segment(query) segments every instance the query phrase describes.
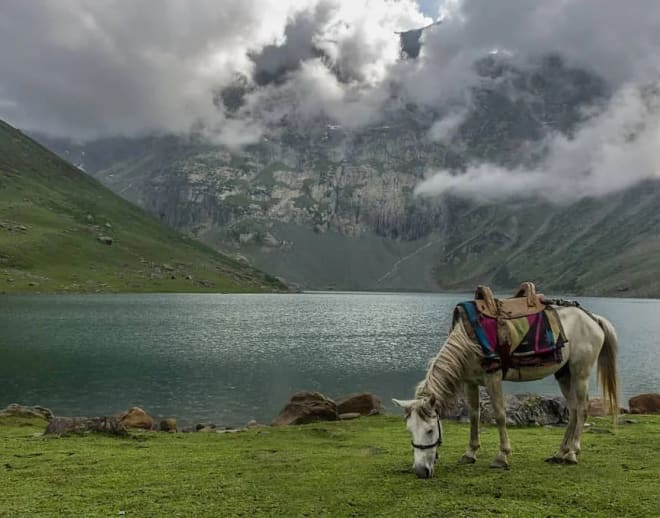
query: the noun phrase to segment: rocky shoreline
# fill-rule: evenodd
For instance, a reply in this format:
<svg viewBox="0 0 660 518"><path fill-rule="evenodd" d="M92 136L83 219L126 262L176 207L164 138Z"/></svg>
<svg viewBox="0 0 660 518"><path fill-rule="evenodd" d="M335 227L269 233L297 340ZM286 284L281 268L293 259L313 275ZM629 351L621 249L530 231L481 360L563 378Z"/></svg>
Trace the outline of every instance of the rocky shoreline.
<svg viewBox="0 0 660 518"><path fill-rule="evenodd" d="M347 395L333 400L318 392L298 392L293 394L276 418L268 425L252 420L243 427L224 427L211 423L199 423L194 426L179 427L174 417L162 419L158 424L144 409L133 407L119 415L96 417L74 417L56 416L50 409L40 406L26 406L14 403L0 411L0 420L7 417L43 419L46 425L44 435L84 434L93 432L114 435L128 435L131 430L139 430L169 433L234 433L257 427L298 425L326 421L340 421L384 414L384 409L379 397L366 392ZM564 398L531 394L505 394L505 403L507 425L530 426L565 425L568 421L568 410ZM660 393L647 393L634 396L628 400L628 408L620 408L620 414L660 414ZM468 410L466 402L459 397L455 403L442 417L446 419L464 422L468 422ZM494 419L489 397L482 387L480 398L481 422L493 423ZM607 415L601 399L590 399L589 417L602 417ZM635 423L632 419L621 417L620 422Z"/></svg>

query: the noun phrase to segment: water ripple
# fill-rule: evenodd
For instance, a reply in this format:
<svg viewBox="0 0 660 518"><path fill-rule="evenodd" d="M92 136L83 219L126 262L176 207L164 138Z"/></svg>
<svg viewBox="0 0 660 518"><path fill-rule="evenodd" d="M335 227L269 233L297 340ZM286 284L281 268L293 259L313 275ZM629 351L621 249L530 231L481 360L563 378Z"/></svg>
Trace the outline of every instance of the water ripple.
<svg viewBox="0 0 660 518"><path fill-rule="evenodd" d="M467 296L428 294L366 294L312 293L299 295L172 295L14 296L0 298L0 405L16 402L47 405L60 414L100 415L119 411L133 405L142 405L157 417L173 415L185 421L202 420L225 424L241 424L254 417L264 422L273 417L294 390L317 390L335 396L361 390L373 391L385 399L408 396L447 334L454 305ZM619 334L623 395L660 390L659 319L660 302L648 300L584 299L583 304L613 321ZM509 384L508 390L559 393L552 379L530 384Z"/></svg>

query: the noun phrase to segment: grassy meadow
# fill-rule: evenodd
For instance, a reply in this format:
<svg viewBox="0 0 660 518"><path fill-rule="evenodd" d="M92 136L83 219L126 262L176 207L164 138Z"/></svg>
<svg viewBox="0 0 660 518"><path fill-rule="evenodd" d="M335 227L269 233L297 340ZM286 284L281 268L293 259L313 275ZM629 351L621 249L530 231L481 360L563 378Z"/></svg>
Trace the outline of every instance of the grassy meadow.
<svg viewBox="0 0 660 518"><path fill-rule="evenodd" d="M104 516L150 517L173 516L404 516L509 517L660 516L660 416L634 416L635 424L621 424L615 432L609 420L593 418L583 437L583 451L578 466L550 465L542 460L556 449L564 430L558 427L513 428L510 435L514 452L510 471L493 470L487 466L497 450L497 428L483 427L481 456L476 465L459 465L457 461L467 444L468 425L448 422L435 478L420 481L411 473L412 451L401 417L371 417L351 421L278 428L262 427L236 433L136 433L127 439L96 435L57 437L43 437L44 421L9 418L0 420L0 517L37 516Z"/></svg>

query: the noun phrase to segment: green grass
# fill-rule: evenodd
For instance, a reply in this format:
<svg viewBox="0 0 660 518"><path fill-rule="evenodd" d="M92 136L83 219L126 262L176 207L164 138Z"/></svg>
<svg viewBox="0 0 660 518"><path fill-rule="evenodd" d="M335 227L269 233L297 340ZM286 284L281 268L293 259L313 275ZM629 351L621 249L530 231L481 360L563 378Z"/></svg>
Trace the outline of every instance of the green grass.
<svg viewBox="0 0 660 518"><path fill-rule="evenodd" d="M474 466L456 464L466 445L468 432L466 424L447 423L436 476L430 480L417 480L410 470L412 455L408 435L400 418L376 417L337 423L323 423L297 427L255 429L235 434L176 434L146 433L123 439L95 435L48 438L39 435L44 423L12 419L0 427L0 516L116 516L123 510L126 516L483 516L660 516L660 416L634 416L640 423L622 425L613 434L608 420L592 419L594 426L583 435L583 452L578 466L548 465L542 459L555 450L563 433L563 428L514 428L509 431L514 452L510 471L491 470L488 466L498 447L495 427L483 427L481 458Z"/></svg>
<svg viewBox="0 0 660 518"><path fill-rule="evenodd" d="M0 121L0 292L233 292L282 290L284 286L259 272L165 226L149 215L114 194L99 183L48 151L18 131ZM110 236L113 240L111 247L98 242L98 236Z"/></svg>

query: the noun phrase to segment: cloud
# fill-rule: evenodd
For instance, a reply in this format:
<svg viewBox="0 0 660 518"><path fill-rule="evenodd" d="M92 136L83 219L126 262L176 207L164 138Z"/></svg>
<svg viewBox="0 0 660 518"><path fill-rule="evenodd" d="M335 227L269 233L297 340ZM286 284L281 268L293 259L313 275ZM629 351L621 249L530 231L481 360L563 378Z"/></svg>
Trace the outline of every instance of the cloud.
<svg viewBox="0 0 660 518"><path fill-rule="evenodd" d="M184 133L201 126L208 129L240 124L229 122L228 112L216 102L218 92L235 80L237 73L249 78L258 86L267 86L275 79L285 83L288 72L314 67L318 57L345 84L346 96L359 85L373 85L384 80L389 65L397 59L397 43L393 33L402 25L421 23L425 20L412 0L368 0L356 3L351 0L145 0L138 3L119 0L100 2L89 0L35 1L4 0L0 12L0 89L3 93L0 116L25 129L84 139L108 135L132 135L148 133ZM245 129L264 125L243 111ZM277 88L253 94L262 100L266 91L278 96ZM304 73L293 77L305 80Z"/></svg>
<svg viewBox="0 0 660 518"><path fill-rule="evenodd" d="M3 110L2 115L24 128L83 138L112 134L130 135L148 132L186 132L201 121L220 124L224 115L214 108L212 94L218 86L230 81L235 71L249 71L251 66L247 52L280 38L287 20L299 2L277 0L257 2L232 0L224 2L198 0L193 4L175 0L134 2L118 0L101 2L88 0L36 1L5 0L0 11L0 85L5 97L17 104L14 110ZM262 10L269 12L265 20Z"/></svg>
<svg viewBox="0 0 660 518"><path fill-rule="evenodd" d="M285 82L287 74L300 68L304 61L313 59L323 55L320 49L316 44L317 30L326 23L329 13L326 5L316 5L315 9L298 13L285 27L283 40L281 43L266 45L257 53L248 54L250 58L254 63L254 80L258 85Z"/></svg>
<svg viewBox="0 0 660 518"><path fill-rule="evenodd" d="M486 0L464 0L460 2L453 2L446 24L450 29L429 34L429 38L445 45L452 44L450 52L454 54L467 50L479 49L486 51L494 49L506 50L517 56L533 56L551 52L559 54L576 65L589 68L612 83L618 85L628 82L632 78L648 72L648 64L658 65L657 53L660 43L660 11L653 0L640 0L624 6L619 0L564 0L553 2L542 0L509 0L498 2Z"/></svg>
<svg viewBox="0 0 660 518"><path fill-rule="evenodd" d="M439 114L428 132L429 140L446 145L451 142L474 104L474 87L501 80L478 74L474 62L488 55L503 56L520 70L547 53L560 54L568 66L582 68L605 79L613 95L612 105L571 134L550 133L544 142L545 158L541 166L530 170L508 170L486 163L471 164L466 171L441 171L418 187L420 193L453 191L468 196L505 196L509 178L517 183L516 193L540 192L559 197L601 193L653 175L655 160L653 149L656 113L637 92L657 75L660 63L660 12L654 0L639 0L624 6L619 0L452 0L423 2L426 16L414 0L143 0L134 3L127 0L31 0L3 0L0 17L0 116L27 130L84 139L115 135L184 134L192 130L232 149L276 136L283 124L310 125L322 121L351 129L377 123L395 107L414 102L423 113ZM401 59L400 41L394 32L426 27L438 15L443 23L423 31L418 59ZM635 126L634 138L624 138L630 125Z"/></svg>
<svg viewBox="0 0 660 518"><path fill-rule="evenodd" d="M435 18L439 15L440 9L442 3L441 0L419 0L418 3L422 12L428 16Z"/></svg>
<svg viewBox="0 0 660 518"><path fill-rule="evenodd" d="M489 202L537 195L555 203L571 202L587 196L601 196L630 187L643 180L660 178L660 81L643 88L636 85L623 86L611 100L606 110L584 123L572 137L556 132L543 143L547 147L544 160L536 167L509 169L485 163L474 164L461 173L440 170L416 186L415 194L422 196L436 196L448 194Z"/></svg>
<svg viewBox="0 0 660 518"><path fill-rule="evenodd" d="M455 133L460 126L467 118L469 111L467 107L463 107L449 113L440 119L433 123L428 133L429 139L434 142L438 142L447 143Z"/></svg>

